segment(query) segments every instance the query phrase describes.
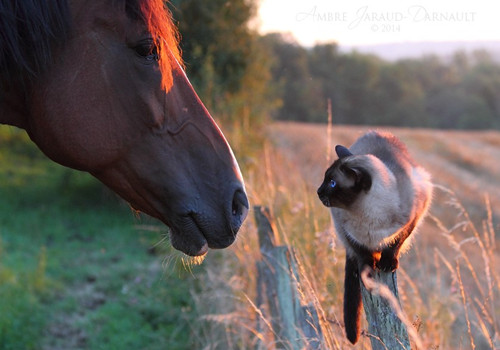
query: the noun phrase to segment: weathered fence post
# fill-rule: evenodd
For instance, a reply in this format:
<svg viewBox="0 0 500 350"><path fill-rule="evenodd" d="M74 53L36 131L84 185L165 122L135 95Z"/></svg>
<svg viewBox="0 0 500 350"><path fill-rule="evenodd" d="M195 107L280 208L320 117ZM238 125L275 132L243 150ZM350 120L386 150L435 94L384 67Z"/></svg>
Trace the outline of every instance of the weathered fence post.
<svg viewBox="0 0 500 350"><path fill-rule="evenodd" d="M254 210L258 231L260 248L263 259L257 263L258 275L257 292L257 307L261 309L263 305L267 304L270 315L272 331L275 337L275 348L280 349L319 349L321 342L322 336L317 313L315 308L310 306L302 306L298 289L300 284L295 255L292 248L279 244L279 239L273 228L269 209L255 205ZM259 323L258 330L262 332L263 328Z"/></svg>
<svg viewBox="0 0 500 350"><path fill-rule="evenodd" d="M360 279L363 303L366 317L368 324L368 330L373 350L400 349L409 350L411 349L408 331L414 331L401 308L398 293L396 271L392 272L370 271L367 269L361 273ZM415 331L414 340L417 346L420 345Z"/></svg>

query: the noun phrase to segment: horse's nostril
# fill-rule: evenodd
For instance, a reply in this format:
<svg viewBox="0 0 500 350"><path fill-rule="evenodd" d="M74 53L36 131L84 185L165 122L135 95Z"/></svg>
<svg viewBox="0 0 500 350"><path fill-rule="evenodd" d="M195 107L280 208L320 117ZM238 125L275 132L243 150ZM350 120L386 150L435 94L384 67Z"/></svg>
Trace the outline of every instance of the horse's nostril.
<svg viewBox="0 0 500 350"><path fill-rule="evenodd" d="M233 226L239 227L246 217L248 213L249 205L247 197L244 191L238 188L233 196L232 205Z"/></svg>

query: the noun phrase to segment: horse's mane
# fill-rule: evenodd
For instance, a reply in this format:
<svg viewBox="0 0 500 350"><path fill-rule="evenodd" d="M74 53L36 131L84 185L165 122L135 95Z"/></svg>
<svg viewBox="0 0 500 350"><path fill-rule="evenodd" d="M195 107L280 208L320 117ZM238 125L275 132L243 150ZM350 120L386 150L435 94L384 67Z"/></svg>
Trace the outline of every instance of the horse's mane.
<svg viewBox="0 0 500 350"><path fill-rule="evenodd" d="M0 79L23 81L34 77L44 69L51 60L52 45L56 42L63 42L67 32L68 26L69 13L66 0L0 0Z"/></svg>
<svg viewBox="0 0 500 350"><path fill-rule="evenodd" d="M51 61L54 45L63 45L70 30L70 16L67 0L0 0L0 86L6 82L23 84L28 80L32 80L45 70ZM171 65L174 60L181 62L178 36L169 11L165 7L163 0L124 0L127 14L132 19L145 21L159 48L160 56L160 66L163 76L163 83L165 87L171 86Z"/></svg>

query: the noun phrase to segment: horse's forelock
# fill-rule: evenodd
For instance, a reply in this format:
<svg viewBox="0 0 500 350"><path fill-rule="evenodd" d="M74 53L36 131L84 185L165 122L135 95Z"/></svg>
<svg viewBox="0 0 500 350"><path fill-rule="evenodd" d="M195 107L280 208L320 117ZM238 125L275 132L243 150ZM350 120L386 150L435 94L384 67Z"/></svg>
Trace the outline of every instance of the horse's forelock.
<svg viewBox="0 0 500 350"><path fill-rule="evenodd" d="M141 13L145 21L158 49L159 57L159 63L162 74L162 84L165 90L169 90L173 82L172 73L172 67L178 64L182 65L181 51L179 45L179 34L176 27L173 22L172 16L170 12L167 8L163 0L134 0L139 2Z"/></svg>

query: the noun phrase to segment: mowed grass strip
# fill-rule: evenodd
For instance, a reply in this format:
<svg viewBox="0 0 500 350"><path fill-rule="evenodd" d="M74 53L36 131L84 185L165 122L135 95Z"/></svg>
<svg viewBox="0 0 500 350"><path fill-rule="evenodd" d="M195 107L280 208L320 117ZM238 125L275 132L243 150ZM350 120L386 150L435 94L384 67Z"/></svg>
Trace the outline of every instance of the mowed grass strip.
<svg viewBox="0 0 500 350"><path fill-rule="evenodd" d="M167 235L167 229L151 219L138 220L129 207L88 174L67 169L52 162L43 155L21 130L1 126L0 131L0 349L192 349L189 332L195 316L189 291L197 288L196 281L180 264L170 264L166 269L162 264L166 256L172 256L172 249L165 243L157 244ZM145 224L155 229L140 229Z"/></svg>

